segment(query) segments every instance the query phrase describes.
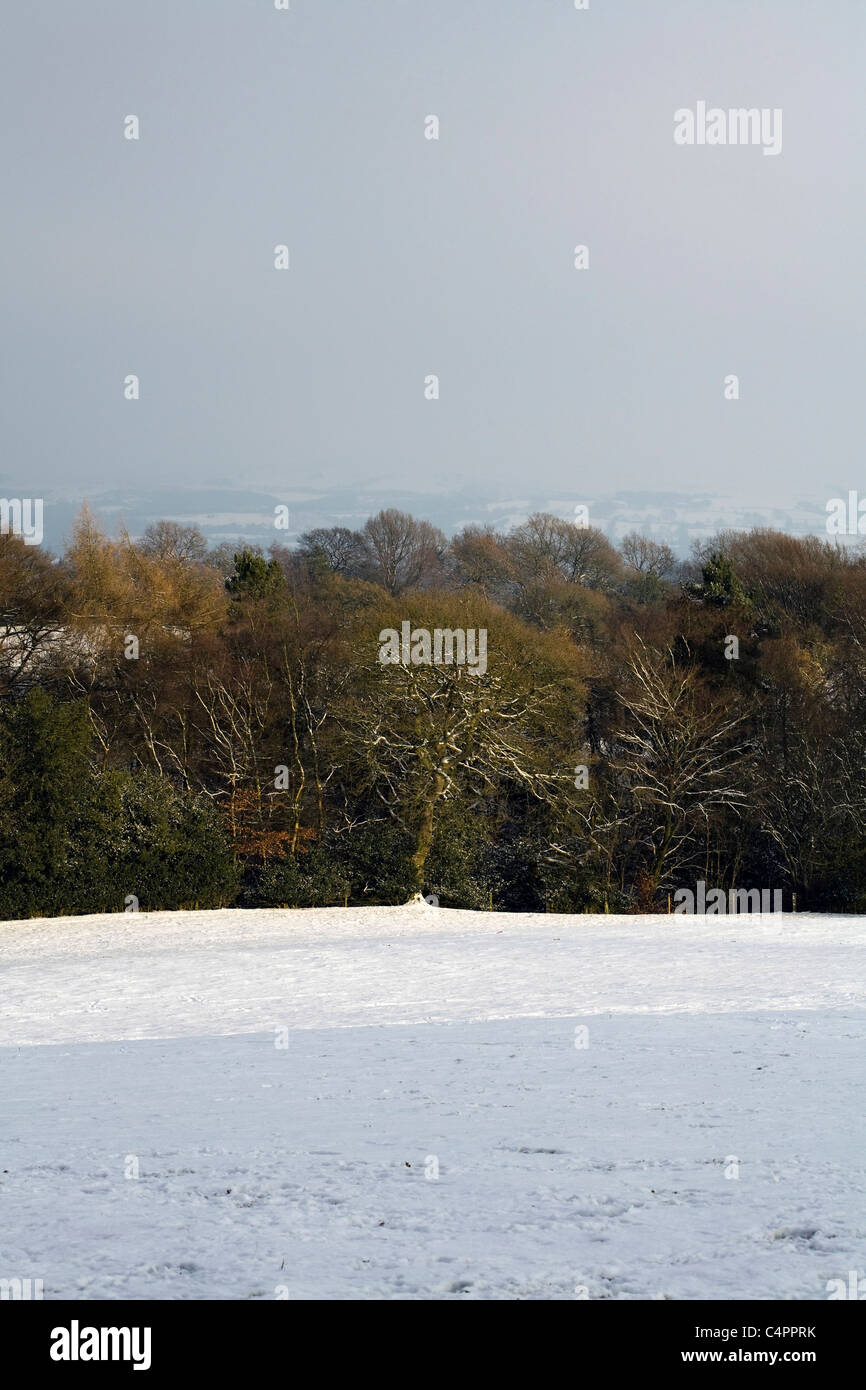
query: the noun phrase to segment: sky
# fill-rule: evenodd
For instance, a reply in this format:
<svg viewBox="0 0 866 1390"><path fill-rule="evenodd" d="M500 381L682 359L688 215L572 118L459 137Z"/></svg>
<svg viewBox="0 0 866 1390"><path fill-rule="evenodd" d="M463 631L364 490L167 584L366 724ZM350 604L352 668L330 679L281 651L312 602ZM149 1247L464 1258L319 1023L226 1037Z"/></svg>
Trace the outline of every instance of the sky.
<svg viewBox="0 0 866 1390"><path fill-rule="evenodd" d="M0 301L4 323L0 364L1 486L34 492L170 484L266 487L280 494L348 484L446 493L471 481L476 491L724 490L746 505L866 488L862 456L866 9L861 0L593 0L580 12L571 0L293 0L287 12L267 0L8 0L0 21L3 199ZM698 105L781 109L782 147L676 145L673 112ZM138 375L140 399L124 399L124 379ZM275 246L289 247L289 270L275 269ZM574 246L589 247L589 268L575 269ZM140 139L124 138L126 116L138 116ZM739 399L725 399L728 375L739 377ZM437 375L439 399L425 398L425 378ZM439 139L425 138L428 116L438 117Z"/></svg>

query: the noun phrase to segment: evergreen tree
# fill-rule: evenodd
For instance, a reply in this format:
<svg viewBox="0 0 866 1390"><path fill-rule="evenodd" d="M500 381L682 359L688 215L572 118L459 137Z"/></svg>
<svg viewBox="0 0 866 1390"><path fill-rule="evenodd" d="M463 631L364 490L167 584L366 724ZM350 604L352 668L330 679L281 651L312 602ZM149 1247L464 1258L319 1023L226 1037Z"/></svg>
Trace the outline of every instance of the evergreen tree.
<svg viewBox="0 0 866 1390"><path fill-rule="evenodd" d="M263 598L275 595L285 586L283 571L278 561L274 559L268 561L262 556L248 549L244 549L234 556L235 574L226 580L226 590L237 598L248 597Z"/></svg>

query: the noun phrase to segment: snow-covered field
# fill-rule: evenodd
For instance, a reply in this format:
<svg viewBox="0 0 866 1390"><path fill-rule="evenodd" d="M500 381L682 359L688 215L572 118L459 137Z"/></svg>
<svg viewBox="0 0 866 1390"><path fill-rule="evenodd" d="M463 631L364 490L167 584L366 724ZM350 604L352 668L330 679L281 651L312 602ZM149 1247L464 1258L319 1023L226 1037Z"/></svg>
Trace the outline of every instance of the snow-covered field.
<svg viewBox="0 0 866 1390"><path fill-rule="evenodd" d="M0 925L0 1278L42 1278L46 1298L825 1298L827 1282L866 1268L864 1079L866 919L834 917L558 917L457 912L419 908L137 914Z"/></svg>

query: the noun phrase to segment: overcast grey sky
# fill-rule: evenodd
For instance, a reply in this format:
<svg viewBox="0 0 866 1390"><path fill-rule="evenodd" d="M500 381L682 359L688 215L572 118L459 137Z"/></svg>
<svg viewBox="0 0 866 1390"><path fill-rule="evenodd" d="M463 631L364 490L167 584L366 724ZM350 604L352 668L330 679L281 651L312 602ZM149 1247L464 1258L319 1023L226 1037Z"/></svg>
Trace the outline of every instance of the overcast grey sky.
<svg viewBox="0 0 866 1390"><path fill-rule="evenodd" d="M463 483L560 491L636 488L737 491L745 501L862 487L866 6L862 0L595 0L585 12L568 0L294 0L286 13L267 0L7 0L2 13L3 331L1 482L41 490L111 484L252 482L279 490L360 482L449 489ZM783 109L782 153L768 158L759 147L677 147L672 113L703 100L710 105ZM123 377L140 375L141 400L123 400ZM291 270L273 269L274 244L290 246ZM739 374L740 400L723 399L725 374ZM440 400L424 400L426 374L439 374ZM575 244L590 246L589 270L574 270ZM123 139L126 115L140 117L140 141ZM440 140L424 139L427 115L439 116Z"/></svg>

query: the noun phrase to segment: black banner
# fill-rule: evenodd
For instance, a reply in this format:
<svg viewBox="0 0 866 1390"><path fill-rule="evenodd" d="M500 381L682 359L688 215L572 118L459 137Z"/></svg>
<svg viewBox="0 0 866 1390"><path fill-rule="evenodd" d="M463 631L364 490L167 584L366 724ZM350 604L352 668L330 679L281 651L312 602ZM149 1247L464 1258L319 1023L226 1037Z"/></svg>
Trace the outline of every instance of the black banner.
<svg viewBox="0 0 866 1390"><path fill-rule="evenodd" d="M524 1306L522 1332L509 1303L508 1322L496 1325L507 1305L489 1302L471 1318L426 1302L372 1303L90 1302L8 1302L0 1305L0 1326L7 1355L14 1352L23 1371L56 1377L138 1374L162 1383L164 1377L211 1371L224 1377L280 1363L293 1377L316 1345L319 1329L328 1335L317 1351L333 1373L335 1352L344 1347L352 1377L375 1375L410 1383L422 1372L453 1377L459 1367L465 1374L466 1358L449 1339L449 1333L474 1334L476 1351L488 1374L502 1356L511 1359L518 1331L518 1352L537 1357L539 1373L557 1349L548 1339L529 1348L525 1335L563 1336L571 1346L576 1368L602 1365L609 1372L667 1375L676 1368L698 1372L707 1367L805 1367L826 1376L850 1367L857 1354L863 1331L862 1309L850 1302L658 1302L577 1300L568 1304ZM396 1353L407 1337L418 1340L412 1361Z"/></svg>

